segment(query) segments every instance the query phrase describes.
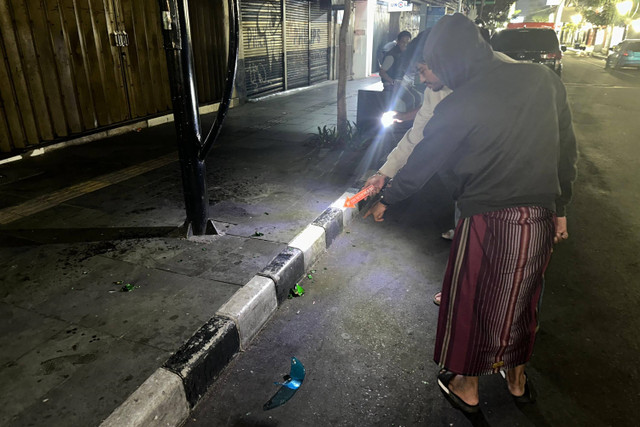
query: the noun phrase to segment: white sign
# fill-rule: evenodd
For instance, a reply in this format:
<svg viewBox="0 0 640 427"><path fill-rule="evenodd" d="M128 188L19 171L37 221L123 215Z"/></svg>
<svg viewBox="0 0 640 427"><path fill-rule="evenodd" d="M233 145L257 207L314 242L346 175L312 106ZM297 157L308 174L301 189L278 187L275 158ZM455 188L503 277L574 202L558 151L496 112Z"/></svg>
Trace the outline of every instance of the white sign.
<svg viewBox="0 0 640 427"><path fill-rule="evenodd" d="M547 6L556 6L560 5L561 1L562 0L547 0L546 3Z"/></svg>
<svg viewBox="0 0 640 427"><path fill-rule="evenodd" d="M388 2L388 12L399 12L412 11L413 5L407 1L403 0L392 0Z"/></svg>

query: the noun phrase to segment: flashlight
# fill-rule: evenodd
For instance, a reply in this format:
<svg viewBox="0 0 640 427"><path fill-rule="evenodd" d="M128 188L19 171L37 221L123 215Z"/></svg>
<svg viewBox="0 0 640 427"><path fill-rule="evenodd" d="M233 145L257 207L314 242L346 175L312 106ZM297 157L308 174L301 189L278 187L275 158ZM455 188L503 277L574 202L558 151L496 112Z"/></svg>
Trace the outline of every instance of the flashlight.
<svg viewBox="0 0 640 427"><path fill-rule="evenodd" d="M382 114L381 121L382 125L386 128L386 127L390 126L394 123L395 119L396 112L394 111L389 111Z"/></svg>

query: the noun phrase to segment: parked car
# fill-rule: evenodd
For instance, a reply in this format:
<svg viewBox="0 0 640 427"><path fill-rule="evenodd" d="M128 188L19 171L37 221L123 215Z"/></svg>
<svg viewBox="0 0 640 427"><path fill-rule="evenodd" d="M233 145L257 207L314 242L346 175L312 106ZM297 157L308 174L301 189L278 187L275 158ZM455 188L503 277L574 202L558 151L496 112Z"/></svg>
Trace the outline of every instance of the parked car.
<svg viewBox="0 0 640 427"><path fill-rule="evenodd" d="M496 33L492 37L490 43L495 51L499 51L518 61L527 62L539 63L549 67L560 76L562 71L562 61L563 51L560 47L557 35L552 28L515 28L511 29L506 29Z"/></svg>
<svg viewBox="0 0 640 427"><path fill-rule="evenodd" d="M605 68L611 68L618 69L622 67L631 66L640 68L640 39L627 39L610 49L611 52L608 56L605 63Z"/></svg>

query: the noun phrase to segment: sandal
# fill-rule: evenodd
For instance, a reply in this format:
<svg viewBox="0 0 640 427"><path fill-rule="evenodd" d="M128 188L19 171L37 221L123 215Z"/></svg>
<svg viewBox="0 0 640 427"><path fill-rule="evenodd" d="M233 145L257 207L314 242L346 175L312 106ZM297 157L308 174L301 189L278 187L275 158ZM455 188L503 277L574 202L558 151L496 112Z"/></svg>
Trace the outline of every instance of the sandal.
<svg viewBox="0 0 640 427"><path fill-rule="evenodd" d="M525 404L531 403L535 403L537 395L537 393L532 383L525 371L525 382L524 393L519 396L514 395L510 393L516 403ZM501 375L506 381L506 371L500 370Z"/></svg>
<svg viewBox="0 0 640 427"><path fill-rule="evenodd" d="M469 414L474 414L479 412L480 408L479 404L474 405L470 405L465 402L458 396L450 390L449 385L450 381L458 374L444 370L442 370L438 376L438 385L440 389L444 396L453 407L462 411Z"/></svg>
<svg viewBox="0 0 640 427"><path fill-rule="evenodd" d="M453 229L448 230L448 231L441 234L441 237L446 240L453 240L454 234L455 234L455 230Z"/></svg>
<svg viewBox="0 0 640 427"><path fill-rule="evenodd" d="M433 303L437 306L440 306L442 293L440 290L439 292L435 293L432 298Z"/></svg>

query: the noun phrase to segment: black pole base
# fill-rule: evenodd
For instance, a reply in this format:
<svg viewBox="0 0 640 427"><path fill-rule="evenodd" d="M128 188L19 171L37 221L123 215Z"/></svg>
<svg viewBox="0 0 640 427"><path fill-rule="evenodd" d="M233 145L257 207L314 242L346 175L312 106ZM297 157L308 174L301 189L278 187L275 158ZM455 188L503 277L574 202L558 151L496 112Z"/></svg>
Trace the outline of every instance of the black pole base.
<svg viewBox="0 0 640 427"><path fill-rule="evenodd" d="M220 235L224 234L217 229L212 219L208 219L206 222L206 227L204 235ZM185 230L186 238L188 239L194 237L192 222L185 221L182 227L183 230Z"/></svg>

